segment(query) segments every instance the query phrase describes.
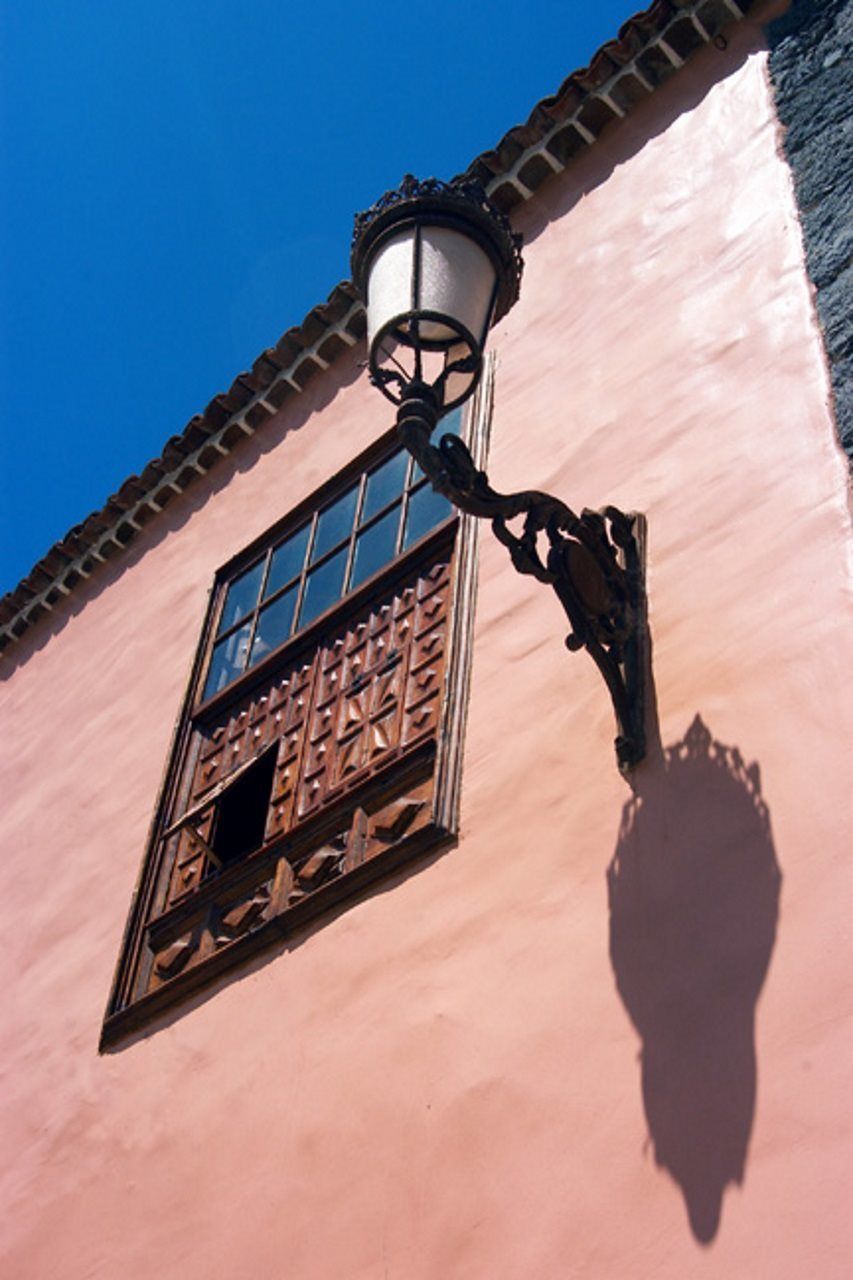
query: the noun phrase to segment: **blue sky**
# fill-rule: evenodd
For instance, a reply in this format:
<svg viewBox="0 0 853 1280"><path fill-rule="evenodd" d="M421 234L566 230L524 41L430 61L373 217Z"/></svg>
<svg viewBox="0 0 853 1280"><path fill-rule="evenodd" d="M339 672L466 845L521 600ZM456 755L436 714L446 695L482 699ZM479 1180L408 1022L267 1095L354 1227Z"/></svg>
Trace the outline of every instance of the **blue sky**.
<svg viewBox="0 0 853 1280"><path fill-rule="evenodd" d="M347 276L352 216L408 172L452 178L594 53L639 6L627 0L586 0L388 5L273 3L267 0L0 0L0 441L0 593L11 589L53 542L98 506L264 349Z"/></svg>

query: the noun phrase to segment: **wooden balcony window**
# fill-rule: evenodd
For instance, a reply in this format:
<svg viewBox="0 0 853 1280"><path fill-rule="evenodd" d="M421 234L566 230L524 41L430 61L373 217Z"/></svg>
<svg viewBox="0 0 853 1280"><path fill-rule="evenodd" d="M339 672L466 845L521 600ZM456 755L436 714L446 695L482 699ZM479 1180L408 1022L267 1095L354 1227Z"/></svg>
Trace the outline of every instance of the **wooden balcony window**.
<svg viewBox="0 0 853 1280"><path fill-rule="evenodd" d="M447 503L431 491L413 462L390 442L380 444L218 574L101 1036L105 1048L164 1009L399 864L454 838L470 640L475 531L472 522L458 520Z"/></svg>

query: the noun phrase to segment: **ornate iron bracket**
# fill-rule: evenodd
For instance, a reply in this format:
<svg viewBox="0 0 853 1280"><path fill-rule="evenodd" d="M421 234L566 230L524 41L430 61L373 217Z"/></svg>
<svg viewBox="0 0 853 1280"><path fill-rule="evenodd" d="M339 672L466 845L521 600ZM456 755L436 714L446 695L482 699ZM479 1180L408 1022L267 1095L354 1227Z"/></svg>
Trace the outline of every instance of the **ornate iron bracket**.
<svg viewBox="0 0 853 1280"><path fill-rule="evenodd" d="M585 509L578 516L558 498L533 490L503 495L492 488L485 472L477 469L465 444L457 436L445 435L434 446L429 440L439 418L439 398L431 386L416 382L406 385L396 419L399 436L438 492L444 494L459 510L490 521L495 534L508 549L515 569L553 587L573 628L564 643L571 652L585 647L598 667L609 690L617 721L616 753L620 771L627 772L645 757L644 683L646 627L644 579L644 521L641 515L625 514L610 505L599 512ZM509 529L509 521L524 518L520 534ZM543 559L539 536L544 534L547 546Z"/></svg>

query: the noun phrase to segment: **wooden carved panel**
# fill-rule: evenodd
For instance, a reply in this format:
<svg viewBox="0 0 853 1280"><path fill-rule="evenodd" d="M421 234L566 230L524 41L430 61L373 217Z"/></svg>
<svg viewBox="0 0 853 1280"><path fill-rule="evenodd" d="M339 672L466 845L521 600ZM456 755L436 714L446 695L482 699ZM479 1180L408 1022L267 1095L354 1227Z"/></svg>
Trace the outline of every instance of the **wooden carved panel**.
<svg viewBox="0 0 853 1280"><path fill-rule="evenodd" d="M445 554L427 562L418 573L351 618L306 658L279 672L196 730L195 750L188 753L183 812L166 830L165 855L173 867L163 909L167 909L198 891L205 878L221 869L213 849L217 804L224 791L268 749L276 752L272 791L264 829L264 845L283 836L436 733L444 675L444 654L450 583L450 555Z"/></svg>
<svg viewBox="0 0 853 1280"><path fill-rule="evenodd" d="M270 856L248 864L235 883L225 878L209 881L203 894L188 898L175 909L152 921L148 933L153 960L147 990L153 993L180 974L195 969L216 954L231 949L303 907L314 897L320 898L349 877L355 879L371 861L417 839L430 825L433 780L429 763L425 763L400 785L363 798L363 802L341 817L332 830L291 849L283 846Z"/></svg>
<svg viewBox="0 0 853 1280"><path fill-rule="evenodd" d="M410 559L407 573L387 574L386 586L356 610L339 609L311 649L305 640L247 689L247 681L187 724L151 857L148 897L137 927L132 961L120 977L116 1007L104 1027L109 1038L214 976L414 854L448 838L448 826L435 816L438 737L447 685L445 667L451 604L452 531L445 531ZM254 810L244 849L240 844L242 805L262 792L262 807Z"/></svg>
<svg viewBox="0 0 853 1280"><path fill-rule="evenodd" d="M328 642L320 651L316 698L314 702L305 764L298 792L298 819L303 819L318 811L321 806L377 771L404 751L436 730L444 670L444 648L449 590L449 558L443 557L422 572L415 581L402 586Z"/></svg>
<svg viewBox="0 0 853 1280"><path fill-rule="evenodd" d="M210 849L217 801L224 788L267 749L276 748L276 760L270 808L266 820L266 840L288 829L291 824L296 786L316 669L316 657L274 677L268 684L224 713L221 719L198 729L196 763L192 766L187 807L179 833L167 906L195 889L216 862Z"/></svg>

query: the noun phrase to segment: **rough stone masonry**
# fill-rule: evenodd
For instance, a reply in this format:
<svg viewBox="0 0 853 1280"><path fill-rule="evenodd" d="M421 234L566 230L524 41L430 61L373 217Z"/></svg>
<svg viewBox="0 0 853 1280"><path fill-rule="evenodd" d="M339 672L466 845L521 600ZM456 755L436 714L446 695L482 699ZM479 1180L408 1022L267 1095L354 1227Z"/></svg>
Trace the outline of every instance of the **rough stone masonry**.
<svg viewBox="0 0 853 1280"><path fill-rule="evenodd" d="M785 128L785 150L793 172L803 229L808 270L816 292L817 307L830 367L838 432L847 455L853 462L853 322L850 305L853 270L853 34L853 0L795 0L786 14L768 26L771 73L779 116Z"/></svg>

